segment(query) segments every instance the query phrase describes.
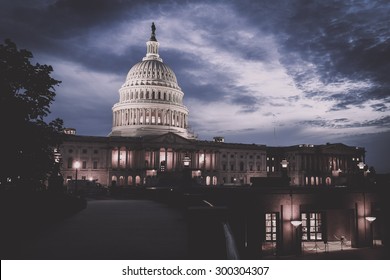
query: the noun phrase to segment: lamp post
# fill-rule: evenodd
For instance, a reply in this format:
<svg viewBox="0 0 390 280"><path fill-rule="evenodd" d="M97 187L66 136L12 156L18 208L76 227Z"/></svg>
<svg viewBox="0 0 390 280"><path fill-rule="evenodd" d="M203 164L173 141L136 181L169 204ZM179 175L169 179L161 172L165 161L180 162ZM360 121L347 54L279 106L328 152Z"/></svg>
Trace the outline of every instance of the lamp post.
<svg viewBox="0 0 390 280"><path fill-rule="evenodd" d="M78 190L78 168L80 168L80 163L79 161L75 161L74 165L75 171L75 194L77 194Z"/></svg>
<svg viewBox="0 0 390 280"><path fill-rule="evenodd" d="M287 186L288 184L287 168L289 163L286 159L284 159L280 162L282 169L282 176L283 180L286 180L282 183L284 184L284 182Z"/></svg>
<svg viewBox="0 0 390 280"><path fill-rule="evenodd" d="M302 221L300 220L291 220L290 222L293 226L295 230L295 249L296 255L299 255L300 244L299 243L299 235L298 228L302 223Z"/></svg>
<svg viewBox="0 0 390 280"><path fill-rule="evenodd" d="M371 241L370 239L371 243L371 247L374 247L374 240L373 231L373 227L372 223L376 220L376 217L374 216L368 216L364 218L369 222L370 226L370 231Z"/></svg>
<svg viewBox="0 0 390 280"><path fill-rule="evenodd" d="M189 154L185 154L184 158L183 159L183 164L185 168L188 168L190 166L191 160L191 158L187 155Z"/></svg>
<svg viewBox="0 0 390 280"><path fill-rule="evenodd" d="M357 165L360 170L362 170L366 167L365 166L364 162L359 162Z"/></svg>

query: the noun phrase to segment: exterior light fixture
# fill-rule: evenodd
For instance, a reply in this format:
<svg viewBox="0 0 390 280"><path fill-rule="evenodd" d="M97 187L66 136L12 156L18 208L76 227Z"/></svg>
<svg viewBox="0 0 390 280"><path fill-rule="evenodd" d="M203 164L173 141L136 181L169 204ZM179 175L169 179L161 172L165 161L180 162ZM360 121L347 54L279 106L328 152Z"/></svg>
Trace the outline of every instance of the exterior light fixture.
<svg viewBox="0 0 390 280"><path fill-rule="evenodd" d="M287 168L289 163L286 159L283 159L280 163L282 167L283 168Z"/></svg>
<svg viewBox="0 0 390 280"><path fill-rule="evenodd" d="M186 154L184 157L183 162L184 167L189 167L191 162L191 158Z"/></svg>
<svg viewBox="0 0 390 280"><path fill-rule="evenodd" d="M291 224L296 228L302 224L302 221L300 220L293 220L292 219Z"/></svg>
<svg viewBox="0 0 390 280"><path fill-rule="evenodd" d="M80 163L79 161L75 161L74 165L75 171L75 192L77 195L78 187L77 183L78 177L78 170L80 167Z"/></svg>
<svg viewBox="0 0 390 280"><path fill-rule="evenodd" d="M364 162L359 162L357 165L360 170L362 170L366 167L365 166Z"/></svg>
<svg viewBox="0 0 390 280"><path fill-rule="evenodd" d="M376 217L372 216L369 216L365 217L366 220L371 223L372 222L376 220Z"/></svg>

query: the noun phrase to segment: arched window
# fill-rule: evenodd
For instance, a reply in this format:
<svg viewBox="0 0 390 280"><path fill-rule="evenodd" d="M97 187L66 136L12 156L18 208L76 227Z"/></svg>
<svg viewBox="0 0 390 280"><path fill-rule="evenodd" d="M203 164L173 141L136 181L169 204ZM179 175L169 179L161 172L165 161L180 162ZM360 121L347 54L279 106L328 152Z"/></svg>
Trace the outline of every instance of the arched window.
<svg viewBox="0 0 390 280"><path fill-rule="evenodd" d="M137 175L135 179L136 186L142 185L141 184L141 177Z"/></svg>
<svg viewBox="0 0 390 280"><path fill-rule="evenodd" d="M217 185L217 177L215 176L213 176L212 183L214 186Z"/></svg>
<svg viewBox="0 0 390 280"><path fill-rule="evenodd" d="M124 186L125 184L124 178L125 177L121 176L119 178L119 186Z"/></svg>
<svg viewBox="0 0 390 280"><path fill-rule="evenodd" d="M331 183L332 181L330 177L327 177L325 181L325 182L327 186L331 185Z"/></svg>
<svg viewBox="0 0 390 280"><path fill-rule="evenodd" d="M209 186L210 184L210 176L207 176L206 179L206 185Z"/></svg>

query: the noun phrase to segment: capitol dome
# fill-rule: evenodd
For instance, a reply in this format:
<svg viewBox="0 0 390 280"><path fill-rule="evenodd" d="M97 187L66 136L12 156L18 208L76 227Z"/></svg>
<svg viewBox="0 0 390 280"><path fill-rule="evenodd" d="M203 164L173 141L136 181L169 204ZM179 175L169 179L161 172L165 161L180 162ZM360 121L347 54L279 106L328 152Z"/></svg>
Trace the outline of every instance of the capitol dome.
<svg viewBox="0 0 390 280"><path fill-rule="evenodd" d="M170 67L166 65L160 57L158 52L159 44L155 35L155 27L153 23L151 37L147 43L147 52L145 57L138 63L133 66L128 73L125 82L119 90L119 102L113 106L113 124L111 136L131 136L160 135L168 132L172 132L187 138L193 138L192 134L188 132L188 109L183 103L184 94L178 84L176 76Z"/></svg>

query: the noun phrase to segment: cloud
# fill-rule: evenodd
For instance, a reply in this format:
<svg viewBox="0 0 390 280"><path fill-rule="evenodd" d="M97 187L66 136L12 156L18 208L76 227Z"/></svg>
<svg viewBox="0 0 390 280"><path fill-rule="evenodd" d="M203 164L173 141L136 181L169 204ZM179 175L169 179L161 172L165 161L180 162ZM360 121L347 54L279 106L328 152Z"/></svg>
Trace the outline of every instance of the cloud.
<svg viewBox="0 0 390 280"><path fill-rule="evenodd" d="M31 50L36 61L52 65L57 79L64 81L57 91L57 99L52 108L53 117L62 117L67 125L76 127L80 134L105 135L111 130L111 106L118 101L118 90L131 67L145 56L145 41L149 39L151 21L156 23L161 58L172 68L185 95L184 100L190 111L190 124L201 139L209 139L217 134L237 142L283 145L308 142L321 143L365 134L386 136L385 132L389 131L390 83L388 76L390 72L390 17L390 4L383 0L354 2L346 1L323 1L283 0L263 1L248 0L236 1L155 1L97 0L92 2L85 0L45 0L27 1L15 0L4 3L0 12L0 37L13 39L19 47Z"/></svg>

